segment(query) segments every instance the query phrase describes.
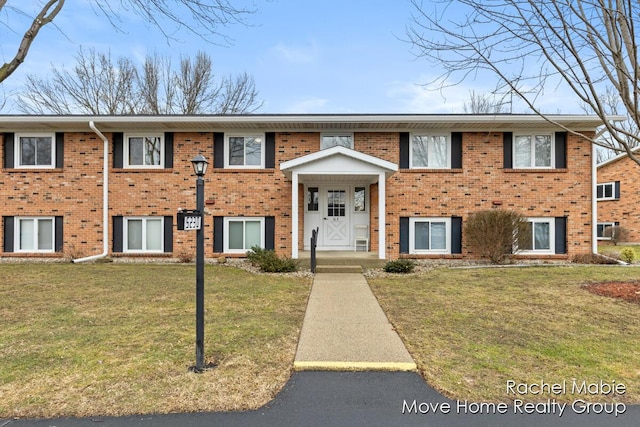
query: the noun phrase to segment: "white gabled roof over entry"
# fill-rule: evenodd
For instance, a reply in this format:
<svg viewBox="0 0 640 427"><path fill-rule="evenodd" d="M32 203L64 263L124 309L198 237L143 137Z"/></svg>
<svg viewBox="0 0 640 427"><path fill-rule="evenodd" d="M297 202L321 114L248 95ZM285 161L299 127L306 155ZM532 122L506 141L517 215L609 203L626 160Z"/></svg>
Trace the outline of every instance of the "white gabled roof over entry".
<svg viewBox="0 0 640 427"><path fill-rule="evenodd" d="M338 146L323 150L298 158L281 163L280 169L289 179L294 171L301 175L374 175L377 177L380 173L384 173L387 178L393 174L398 170L398 166L394 163L350 149Z"/></svg>

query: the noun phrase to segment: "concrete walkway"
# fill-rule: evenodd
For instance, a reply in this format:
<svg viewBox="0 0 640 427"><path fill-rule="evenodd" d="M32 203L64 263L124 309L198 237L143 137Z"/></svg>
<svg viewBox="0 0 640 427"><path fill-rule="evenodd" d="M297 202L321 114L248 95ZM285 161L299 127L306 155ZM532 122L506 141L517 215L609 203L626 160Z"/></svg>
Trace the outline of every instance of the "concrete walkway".
<svg viewBox="0 0 640 427"><path fill-rule="evenodd" d="M294 364L295 370L371 370L410 371L416 369L416 365L382 310L361 273L317 273L314 280L304 320Z"/></svg>

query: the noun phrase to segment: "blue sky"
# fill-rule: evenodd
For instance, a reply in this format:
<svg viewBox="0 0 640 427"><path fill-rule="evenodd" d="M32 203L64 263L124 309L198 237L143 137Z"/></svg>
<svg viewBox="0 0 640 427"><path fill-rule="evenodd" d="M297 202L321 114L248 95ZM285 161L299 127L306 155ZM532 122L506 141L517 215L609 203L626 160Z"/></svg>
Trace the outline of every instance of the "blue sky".
<svg viewBox="0 0 640 427"><path fill-rule="evenodd" d="M6 93L17 91L27 74L46 74L52 65L70 67L75 63L73 57L80 47L106 51L110 49L113 57L128 56L141 61L149 53L169 54L177 60L181 54L191 55L202 49L211 55L216 73L220 75L238 74L245 71L253 76L264 104L259 113L459 113L471 90L487 93L493 85L493 81L467 81L444 92L423 87L440 73L440 69L411 53L411 46L405 39L413 7L409 0L256 0L257 13L247 18L248 26L236 25L221 30L233 41L229 47L210 44L189 33L177 34L181 41L168 43L161 33L134 15L129 14L120 25L124 31L118 32L100 15L93 11L88 0L69 0L56 20L57 27L44 28L34 44L25 63L3 85ZM0 54L5 61L14 52L14 40L3 35ZM3 112L17 112L8 107Z"/></svg>

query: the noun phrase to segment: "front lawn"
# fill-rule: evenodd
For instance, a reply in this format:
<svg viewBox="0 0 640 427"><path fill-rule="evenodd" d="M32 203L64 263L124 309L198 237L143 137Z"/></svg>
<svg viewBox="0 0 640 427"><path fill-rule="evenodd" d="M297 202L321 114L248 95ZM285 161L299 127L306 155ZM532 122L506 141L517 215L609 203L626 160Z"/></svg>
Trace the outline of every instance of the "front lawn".
<svg viewBox="0 0 640 427"><path fill-rule="evenodd" d="M566 401L583 400L640 402L640 304L595 295L582 288L583 284L604 281L640 280L640 270L635 267L567 267L496 268L484 269L437 269L421 274L368 279L373 291L410 352L428 383L451 398L481 401L509 401L515 398L545 401L549 398ZM565 380L571 385L573 381L592 383L601 381L623 383L628 390L621 396L613 397L599 393L589 396L565 394L515 396L506 394L506 383L510 380L520 383L560 383Z"/></svg>
<svg viewBox="0 0 640 427"><path fill-rule="evenodd" d="M201 374L190 373L187 369L195 363L195 267L191 265L117 264L0 264L0 418L105 415L255 409L272 399L288 380L307 301L311 280L304 278L253 274L231 267L205 266L205 361L218 364L217 368Z"/></svg>

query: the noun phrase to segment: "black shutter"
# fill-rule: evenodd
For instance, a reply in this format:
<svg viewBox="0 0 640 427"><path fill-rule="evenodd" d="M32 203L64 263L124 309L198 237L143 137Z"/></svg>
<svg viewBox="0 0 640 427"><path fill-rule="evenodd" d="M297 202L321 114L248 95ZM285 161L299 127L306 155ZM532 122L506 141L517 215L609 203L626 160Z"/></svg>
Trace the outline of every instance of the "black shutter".
<svg viewBox="0 0 640 427"><path fill-rule="evenodd" d="M214 168L224 168L224 133L215 132L214 135Z"/></svg>
<svg viewBox="0 0 640 427"><path fill-rule="evenodd" d="M503 165L504 169L513 169L513 132L503 132L503 157L504 161Z"/></svg>
<svg viewBox="0 0 640 427"><path fill-rule="evenodd" d="M451 217L451 254L462 254L462 217Z"/></svg>
<svg viewBox="0 0 640 427"><path fill-rule="evenodd" d="M173 169L174 145L174 132L165 132L164 139L164 168L169 169Z"/></svg>
<svg viewBox="0 0 640 427"><path fill-rule="evenodd" d="M63 232L63 216L55 216L55 237L54 248L55 252L62 252L63 250L64 235Z"/></svg>
<svg viewBox="0 0 640 427"><path fill-rule="evenodd" d="M214 237L213 235L214 247L214 253L222 253L224 250L223 242L224 226L224 217L217 216L213 218L215 223L213 229Z"/></svg>
<svg viewBox="0 0 640 427"><path fill-rule="evenodd" d="M265 168L269 169L270 168L275 168L275 132L270 132L265 134Z"/></svg>
<svg viewBox="0 0 640 427"><path fill-rule="evenodd" d="M556 217L555 220L555 254L567 254L567 241L566 237L567 219L566 217Z"/></svg>
<svg viewBox="0 0 640 427"><path fill-rule="evenodd" d="M614 186L614 198L616 199L620 199L620 181L615 181Z"/></svg>
<svg viewBox="0 0 640 427"><path fill-rule="evenodd" d="M400 230L399 228L400 236L399 242L400 248L400 254L409 254L409 217L400 217Z"/></svg>
<svg viewBox="0 0 640 427"><path fill-rule="evenodd" d="M55 135L55 144L56 150L55 148L56 153L55 166L57 168L63 168L64 160L64 140L65 134L62 132L57 132Z"/></svg>
<svg viewBox="0 0 640 427"><path fill-rule="evenodd" d="M275 250L275 217L265 217L265 249L270 250Z"/></svg>
<svg viewBox="0 0 640 427"><path fill-rule="evenodd" d="M555 132L555 168L567 168L567 132Z"/></svg>
<svg viewBox="0 0 640 427"><path fill-rule="evenodd" d="M14 149L15 133L4 133L4 168L15 168L14 161Z"/></svg>
<svg viewBox="0 0 640 427"><path fill-rule="evenodd" d="M113 245L112 252L123 252L123 216L113 216Z"/></svg>
<svg viewBox="0 0 640 427"><path fill-rule="evenodd" d="M163 237L164 241L163 243L165 253L169 253L173 252L173 216L164 216L163 227L164 225L164 233Z"/></svg>
<svg viewBox="0 0 640 427"><path fill-rule="evenodd" d="M112 133L113 145L113 168L123 168L124 162L124 152L123 133L119 132Z"/></svg>
<svg viewBox="0 0 640 427"><path fill-rule="evenodd" d="M3 248L4 252L14 252L14 216L4 216L3 219L4 239Z"/></svg>
<svg viewBox="0 0 640 427"><path fill-rule="evenodd" d="M462 168L462 132L453 132L451 135L451 168L458 169Z"/></svg>
<svg viewBox="0 0 640 427"><path fill-rule="evenodd" d="M399 148L400 160L399 158L400 166L399 164L400 169L410 169L409 161L410 139L410 134L407 132L401 132L399 135Z"/></svg>

